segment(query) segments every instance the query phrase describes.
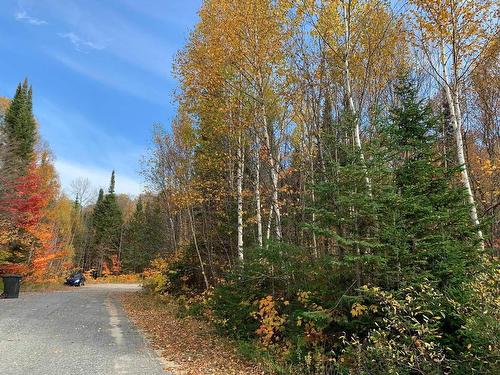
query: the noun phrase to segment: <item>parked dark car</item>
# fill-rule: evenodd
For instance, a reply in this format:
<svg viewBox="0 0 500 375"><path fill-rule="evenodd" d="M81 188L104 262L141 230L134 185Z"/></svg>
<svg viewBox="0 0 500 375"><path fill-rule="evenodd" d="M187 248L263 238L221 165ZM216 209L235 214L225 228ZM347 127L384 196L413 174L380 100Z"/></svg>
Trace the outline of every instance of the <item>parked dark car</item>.
<svg viewBox="0 0 500 375"><path fill-rule="evenodd" d="M72 274L66 279L65 284L71 286L83 286L85 283L85 278L84 274L80 272L77 272Z"/></svg>

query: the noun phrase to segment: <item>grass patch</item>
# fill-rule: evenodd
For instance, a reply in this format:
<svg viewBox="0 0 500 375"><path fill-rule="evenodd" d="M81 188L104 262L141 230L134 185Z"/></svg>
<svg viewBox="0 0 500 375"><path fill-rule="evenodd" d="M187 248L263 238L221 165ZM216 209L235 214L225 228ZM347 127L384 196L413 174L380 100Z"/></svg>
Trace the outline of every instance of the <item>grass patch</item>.
<svg viewBox="0 0 500 375"><path fill-rule="evenodd" d="M68 287L64 285L64 278L59 278L53 279L38 281L34 280L22 280L20 289L21 293L24 292L40 292L47 291L62 290Z"/></svg>
<svg viewBox="0 0 500 375"><path fill-rule="evenodd" d="M40 281L28 279L21 279L20 293L27 292L41 292L46 291L61 290L65 288L64 283L64 278L56 278L54 279L42 280ZM3 278L0 277L0 294L4 291L4 287Z"/></svg>

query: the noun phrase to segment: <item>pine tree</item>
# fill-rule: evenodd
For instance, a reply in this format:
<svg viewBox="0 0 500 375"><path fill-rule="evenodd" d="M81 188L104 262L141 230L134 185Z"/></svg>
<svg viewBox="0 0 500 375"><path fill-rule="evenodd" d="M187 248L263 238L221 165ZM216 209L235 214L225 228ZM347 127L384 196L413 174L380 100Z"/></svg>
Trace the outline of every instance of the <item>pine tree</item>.
<svg viewBox="0 0 500 375"><path fill-rule="evenodd" d="M115 172L113 169L111 177L110 184L108 191L108 194L114 194L115 192Z"/></svg>
<svg viewBox="0 0 500 375"><path fill-rule="evenodd" d="M158 256L166 241L165 224L164 226L163 215L160 206L157 200L149 201L144 205L141 196L137 202L135 211L127 226L124 244L123 265L125 269L129 271L140 272L149 266L150 262Z"/></svg>
<svg viewBox="0 0 500 375"><path fill-rule="evenodd" d="M397 88L398 105L392 110L391 120L386 130L388 141L389 157L388 164L394 166L394 198L391 205L386 204L386 210L381 213L381 217L393 217L392 221L381 221L388 232L386 238L392 249L392 257L388 271L398 269L400 273L398 278L407 283L419 282L425 278L443 288L454 290L460 289L478 262L478 239L474 226L470 223L464 188L454 185L460 172L458 168L447 168L439 154L439 133L440 125L427 104L418 100L416 88L410 79L404 78Z"/></svg>
<svg viewBox="0 0 500 375"><path fill-rule="evenodd" d="M19 167L21 172L24 172L28 165L33 161L34 153L34 147L37 140L37 128L32 109L32 88L28 85L28 81L26 78L24 83L18 85L15 95L5 115L5 130L8 141L12 148L11 155L9 156L10 160L7 161L10 165Z"/></svg>
<svg viewBox="0 0 500 375"><path fill-rule="evenodd" d="M369 282L374 282L374 277L380 274L380 268L384 260L381 256L380 251L381 246L374 234L377 219L375 209L377 205L378 181L375 174L380 172L380 165L374 165L374 161L367 159L363 164L360 160L361 156L358 149L353 145L350 135L354 125L355 118L347 112L329 126L323 130L326 141L324 145L327 156L327 174L322 182L315 184L316 202L311 208L317 218L317 224L305 224L320 238L326 238L331 247L326 253L333 255L335 264L342 272L338 274L339 289L346 288L353 284L360 286ZM366 182L367 176L372 183L369 190Z"/></svg>
<svg viewBox="0 0 500 375"><path fill-rule="evenodd" d="M110 261L111 257L118 254L120 242L120 238L123 222L122 215L116 199L115 191L115 174L113 170L111 177L107 195L100 188L98 199L94 208L92 221L93 233L93 260L94 266L101 267L104 261Z"/></svg>
<svg viewBox="0 0 500 375"><path fill-rule="evenodd" d="M103 227L104 227L103 223L104 207L103 208L104 194L102 187L98 194L98 198L94 207L92 215L92 225L95 231L94 237L97 242L99 242L102 235Z"/></svg>
<svg viewBox="0 0 500 375"><path fill-rule="evenodd" d="M104 196L103 205L103 209L105 213L105 221L107 232L107 234L111 240L111 241L115 241L119 235L123 221L121 212L119 207L117 201L115 193L115 173L116 172L112 171L108 193Z"/></svg>
<svg viewBox="0 0 500 375"><path fill-rule="evenodd" d="M104 193L102 187L100 190L99 188L98 198L96 203L96 207L100 205L100 203L101 205L104 198Z"/></svg>
<svg viewBox="0 0 500 375"><path fill-rule="evenodd" d="M122 260L123 268L128 271L137 272L142 271L144 267L144 259L143 261L144 247L146 244L145 236L146 232L144 210L141 197L139 196L134 213L127 227L123 249L123 255Z"/></svg>

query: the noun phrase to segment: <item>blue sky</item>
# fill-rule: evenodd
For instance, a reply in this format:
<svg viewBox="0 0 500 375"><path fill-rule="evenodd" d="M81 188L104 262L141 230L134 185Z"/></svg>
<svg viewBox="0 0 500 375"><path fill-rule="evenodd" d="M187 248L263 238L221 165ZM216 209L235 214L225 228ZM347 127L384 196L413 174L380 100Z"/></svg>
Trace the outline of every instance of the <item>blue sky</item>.
<svg viewBox="0 0 500 375"><path fill-rule="evenodd" d="M56 166L63 186L68 193L70 181L78 177L88 177L95 187L107 187L112 168L117 172L117 192L136 194L142 190L142 180L139 174L140 160L149 145L152 125L159 122L168 126L175 112L172 96L177 84L171 74L172 61L176 53L184 44L197 19L197 12L202 0L0 0L0 96L12 97L18 82L28 76L34 91L34 112L41 125L41 136L48 142L56 157Z"/></svg>

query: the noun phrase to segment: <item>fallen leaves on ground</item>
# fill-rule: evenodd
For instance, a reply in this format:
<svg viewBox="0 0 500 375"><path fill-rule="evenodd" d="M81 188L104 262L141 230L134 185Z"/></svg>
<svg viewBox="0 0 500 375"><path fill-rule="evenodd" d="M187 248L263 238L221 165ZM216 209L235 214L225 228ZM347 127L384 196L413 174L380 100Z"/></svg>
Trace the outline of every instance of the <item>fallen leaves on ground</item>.
<svg viewBox="0 0 500 375"><path fill-rule="evenodd" d="M120 296L123 306L132 320L146 335L151 341L154 348L161 351L166 370L171 372L175 375L197 375L214 374L221 375L242 374L255 375L264 373L256 365L246 362L237 355L234 343L227 339L217 335L208 323L190 317L182 318L177 318L177 307L173 301L156 296L144 294L140 293L125 293Z"/></svg>

